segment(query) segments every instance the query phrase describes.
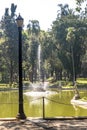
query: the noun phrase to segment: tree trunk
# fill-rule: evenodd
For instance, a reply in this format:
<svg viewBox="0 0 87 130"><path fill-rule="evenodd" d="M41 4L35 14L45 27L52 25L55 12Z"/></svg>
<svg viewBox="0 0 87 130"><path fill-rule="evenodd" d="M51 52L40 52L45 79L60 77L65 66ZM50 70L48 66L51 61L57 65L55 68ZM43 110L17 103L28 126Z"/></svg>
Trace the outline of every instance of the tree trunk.
<svg viewBox="0 0 87 130"><path fill-rule="evenodd" d="M12 85L13 81L13 64L11 59L10 66L10 85Z"/></svg>

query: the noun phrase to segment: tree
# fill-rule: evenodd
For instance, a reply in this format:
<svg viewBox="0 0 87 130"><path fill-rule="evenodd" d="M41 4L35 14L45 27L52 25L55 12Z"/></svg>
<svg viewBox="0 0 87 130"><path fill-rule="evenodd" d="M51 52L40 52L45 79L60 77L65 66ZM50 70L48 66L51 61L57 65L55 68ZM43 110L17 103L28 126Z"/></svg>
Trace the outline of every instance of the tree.
<svg viewBox="0 0 87 130"><path fill-rule="evenodd" d="M31 74L30 78L31 82L34 82L32 81L37 79L37 70L36 72L37 68L37 53L39 42L39 38L40 28L38 20L30 20L28 25L27 26L29 37L30 43L29 41L29 45L28 54L27 52L31 66L30 68L31 68L30 72L31 70L30 76Z"/></svg>
<svg viewBox="0 0 87 130"><path fill-rule="evenodd" d="M30 55L27 54L29 47L29 39L28 35L27 30L23 30L25 31L21 31L23 32L22 35L22 41L23 45L22 50L22 64L23 70L22 68L23 72L23 76L24 80L29 79L29 70L30 64L28 56Z"/></svg>
<svg viewBox="0 0 87 130"><path fill-rule="evenodd" d="M74 61L75 63L74 58L75 57L73 52L75 51L73 50L74 48L73 49L75 38L75 33L74 35L75 31L75 28L73 27L69 27L67 30L67 34L66 39L70 44L71 55L72 57L71 56L72 62L72 66L73 74L72 72L73 78L73 85L75 85L76 77L75 68L75 64Z"/></svg>
<svg viewBox="0 0 87 130"><path fill-rule="evenodd" d="M42 48L43 60L45 71L46 69L45 74L48 76L46 77L52 76L50 77L54 77L55 81L56 80L62 79L62 69L63 67L61 62L58 56L58 48L55 43L56 42L53 36L53 34L51 30L47 31L49 32L43 32L44 37L41 43L42 43Z"/></svg>
<svg viewBox="0 0 87 130"><path fill-rule="evenodd" d="M5 59L8 72L7 72L9 75L9 82L11 82L11 85L14 79L14 73L15 73L19 72L17 71L18 55L17 51L18 49L18 41L17 36L18 38L18 33L17 26L15 20L15 16L16 6L13 4L11 4L11 16L9 13L9 8L7 8L5 9L5 13L3 17L2 18L1 22L0 23L0 27L3 31L3 34L5 41L3 44L4 44L5 50L4 59Z"/></svg>
<svg viewBox="0 0 87 130"><path fill-rule="evenodd" d="M58 4L59 7L60 7L60 11L58 12L58 17L63 17L63 16L67 16L69 14L69 5L68 4L63 5L63 4ZM60 12L60 13L59 13Z"/></svg>
<svg viewBox="0 0 87 130"><path fill-rule="evenodd" d="M84 20L85 19L80 19L80 16L79 15L75 15L72 11L72 14L68 12L68 14L62 17L57 17L57 18L53 23L52 29L54 36L55 40L59 42L55 42L59 45L55 45L60 47L58 56L59 56L60 59L63 64L64 67L70 75L69 77L72 77L72 66L71 53L72 55L71 50L71 48L69 44L67 43L70 42L74 43L73 44L73 52L75 71L75 75L76 77L79 73L80 75L81 69L81 59L83 55L84 55L86 50L85 49L86 44L85 44L87 32L86 29L87 31L86 27L87 29L86 19ZM72 27L75 28L76 31L73 33L72 32L74 31L69 31L73 29L70 27ZM67 29L69 29L68 36L67 33ZM74 36L75 37L73 40L73 34ZM67 41L67 36L68 38L68 42Z"/></svg>

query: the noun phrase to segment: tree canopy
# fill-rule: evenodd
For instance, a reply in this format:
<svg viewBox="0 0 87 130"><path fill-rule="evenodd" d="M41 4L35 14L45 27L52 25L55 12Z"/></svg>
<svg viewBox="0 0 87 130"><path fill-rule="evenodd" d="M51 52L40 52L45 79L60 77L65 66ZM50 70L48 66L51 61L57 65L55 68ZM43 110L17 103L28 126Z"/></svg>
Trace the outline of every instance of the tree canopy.
<svg viewBox="0 0 87 130"><path fill-rule="evenodd" d="M86 54L87 56L87 44L86 46L87 38L87 10L86 6L82 11L81 4L86 1L84 0L77 0L77 4L76 9L71 9L68 4L62 5L64 4L59 4L58 6L58 10L56 19L54 20L52 24L52 28L46 31L42 30L41 31L40 25L38 20L29 20L26 30L25 29L22 31L22 35L23 35L22 39L23 49L22 47L23 54L22 58L23 74L23 78L24 80L28 80L32 82L37 81L38 77L38 69L37 65L38 63L37 58L38 54L37 53L39 45L41 46L41 73L42 81L47 78L52 77L57 81L57 80L61 80L67 77L68 79L73 81L73 74L75 78L75 79L81 75L86 77L87 76L85 72L86 65L87 61ZM1 82L8 82L12 83L16 81L17 83L18 75L18 30L15 19L16 19L16 11L17 7L16 5L12 3L10 9L8 8L5 9L5 12L0 22L0 68ZM74 67L74 72L73 70Z"/></svg>

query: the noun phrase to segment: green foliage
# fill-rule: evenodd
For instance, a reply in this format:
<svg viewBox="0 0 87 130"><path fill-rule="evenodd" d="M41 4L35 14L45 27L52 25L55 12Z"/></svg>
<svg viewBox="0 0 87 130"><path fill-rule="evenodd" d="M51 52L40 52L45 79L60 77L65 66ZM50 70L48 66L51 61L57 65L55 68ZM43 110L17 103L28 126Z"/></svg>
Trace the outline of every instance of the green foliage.
<svg viewBox="0 0 87 130"><path fill-rule="evenodd" d="M23 79L25 80L29 80L32 82L37 79L38 75L37 68L37 52L39 44L41 45L41 51L42 49L41 56L42 59L41 64L41 68L43 75L43 79L47 78L48 79L49 77L49 81L52 82L59 81L64 79L72 80L73 75L72 58L72 53L73 55L75 71L75 77L79 76L82 70L83 74L82 72L83 76L85 71L87 59L85 53L86 55L87 45L86 46L87 38L87 11L87 7L84 8L84 11L82 11L81 6L83 0L77 0L77 8L76 10L70 9L68 4L62 5L64 4L59 4L58 7L59 11L58 12L56 20L52 23L52 29L51 29L47 31L40 30L39 20L29 20L29 22L27 26L27 30L23 30L22 36L23 46L22 53L23 51ZM17 6L12 3L10 13L9 12L9 8L6 8L3 16L0 22L0 71L1 77L3 82L8 82L12 83L14 82L18 82L18 33L17 26L15 21L16 11ZM85 74L86 78L87 74ZM79 82L78 85L79 87Z"/></svg>
<svg viewBox="0 0 87 130"><path fill-rule="evenodd" d="M35 81L37 78L37 71L35 71L37 68L37 55L38 47L40 43L39 42L39 38L40 28L38 20L30 20L28 26L27 24L27 28L29 36L29 41L30 39L29 43L29 47L27 53L29 63L30 61L30 66L31 78L30 79L32 83L33 81L35 76Z"/></svg>
<svg viewBox="0 0 87 130"><path fill-rule="evenodd" d="M54 36L55 40L58 41L56 44L59 44L59 58L61 61L64 67L70 74L71 75L70 78L72 78L73 73L72 56L72 52L73 50L73 55L75 71L75 76L76 78L79 73L80 73L81 67L81 59L84 54L85 54L86 50L85 51L86 44L85 44L87 32L87 27L86 20L85 22L82 18L81 20L79 15L75 15L73 12L71 15L70 9L66 10L68 11L67 15L66 15L62 17L62 13L60 17L59 18L59 14L57 18L53 23L52 29ZM62 8L66 8L64 7L66 6L62 7Z"/></svg>
<svg viewBox="0 0 87 130"><path fill-rule="evenodd" d="M16 73L18 72L17 68L18 56L17 49L18 51L18 33L17 26L15 22L15 13L16 7L13 3L11 6L11 16L9 13L9 8L7 8L5 9L5 13L0 23L0 29L1 29L3 33L2 34L4 40L3 44L1 44L0 48L2 51L1 55L2 57L2 65L6 66L4 68L5 68L4 71L5 71L4 74L7 75L8 79L5 79L6 82L6 80L12 82L13 82L13 80L14 74L12 73ZM3 68L3 66L1 66L2 70Z"/></svg>

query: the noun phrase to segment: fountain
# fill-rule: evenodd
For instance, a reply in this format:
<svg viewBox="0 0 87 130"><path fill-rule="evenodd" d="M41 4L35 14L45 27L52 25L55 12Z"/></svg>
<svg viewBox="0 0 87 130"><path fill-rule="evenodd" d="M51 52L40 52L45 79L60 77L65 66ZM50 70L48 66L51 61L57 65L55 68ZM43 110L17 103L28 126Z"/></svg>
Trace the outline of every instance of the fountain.
<svg viewBox="0 0 87 130"><path fill-rule="evenodd" d="M38 48L38 52L37 55L38 53L37 60L37 64L38 62L37 67L37 76L38 74L37 78L38 82L34 83L31 83L30 85L32 89L31 92L29 89L29 91L24 93L27 97L27 98L32 106L39 103L40 102L38 101L42 102L40 101L42 100L37 101L39 100L37 99L39 96L41 100L42 98L44 97L48 98L49 97L55 97L56 95L57 99L56 97L57 101L58 101L58 100L65 103L67 101L64 101L65 97L63 98L63 102L61 99L63 95L63 91L61 91L60 92L62 93L60 93L56 91L48 91L47 88L49 86L49 82L42 82L42 71L41 73L42 68L40 67L42 67L41 54L41 47L39 44ZM73 107L73 105L76 106L82 107L87 109L87 102L84 102L79 99L77 98L79 98L78 93L75 93L75 97L72 99L73 98L69 99L69 96L67 100L69 100L70 104L72 104ZM61 82L59 82L59 86L58 91L60 87L60 90L61 90ZM61 107L59 108L62 108L62 104ZM32 101L29 100L32 99ZM47 103L47 101L44 102ZM35 102L32 102L33 101Z"/></svg>
<svg viewBox="0 0 87 130"><path fill-rule="evenodd" d="M50 91L47 91L46 88L47 87L49 83L47 82L43 82L45 83L39 82L41 83L35 83L31 84L32 91L30 91L23 93L27 96L38 97L48 96L47 95L53 92Z"/></svg>
<svg viewBox="0 0 87 130"><path fill-rule="evenodd" d="M41 52L41 46L39 43L38 47L37 58L37 81L39 82L32 83L31 82L30 87L32 91L25 92L24 94L28 96L34 96L32 97L37 96L45 96L49 94L50 92L51 94L54 93L54 92L47 91L47 86L50 84L47 82L43 82L42 75L41 69L42 71L41 67L42 67Z"/></svg>

